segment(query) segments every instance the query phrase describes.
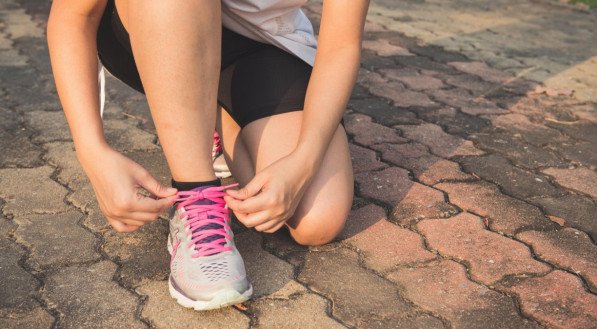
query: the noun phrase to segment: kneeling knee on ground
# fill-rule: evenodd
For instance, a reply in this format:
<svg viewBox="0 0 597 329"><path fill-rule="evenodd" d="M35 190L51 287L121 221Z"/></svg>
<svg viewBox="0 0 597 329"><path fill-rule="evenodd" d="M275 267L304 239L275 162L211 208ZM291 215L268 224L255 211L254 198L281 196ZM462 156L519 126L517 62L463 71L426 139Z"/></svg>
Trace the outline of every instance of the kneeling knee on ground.
<svg viewBox="0 0 597 329"><path fill-rule="evenodd" d="M330 242L340 233L344 226L347 215L342 212L339 212L335 214L323 214L320 216L305 216L291 220L290 226L290 234L297 244L307 246L320 246Z"/></svg>

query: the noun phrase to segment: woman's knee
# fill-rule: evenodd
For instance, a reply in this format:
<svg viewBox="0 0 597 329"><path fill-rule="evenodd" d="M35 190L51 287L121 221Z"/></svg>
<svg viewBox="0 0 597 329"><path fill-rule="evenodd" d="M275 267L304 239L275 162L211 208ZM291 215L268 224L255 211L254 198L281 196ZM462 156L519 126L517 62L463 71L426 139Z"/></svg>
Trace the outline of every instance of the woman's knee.
<svg viewBox="0 0 597 329"><path fill-rule="evenodd" d="M347 209L337 209L333 212L329 211L304 215L304 216L294 218L288 223L290 234L297 244L308 246L319 246L324 245L334 240L334 239L342 230L346 221L350 207Z"/></svg>

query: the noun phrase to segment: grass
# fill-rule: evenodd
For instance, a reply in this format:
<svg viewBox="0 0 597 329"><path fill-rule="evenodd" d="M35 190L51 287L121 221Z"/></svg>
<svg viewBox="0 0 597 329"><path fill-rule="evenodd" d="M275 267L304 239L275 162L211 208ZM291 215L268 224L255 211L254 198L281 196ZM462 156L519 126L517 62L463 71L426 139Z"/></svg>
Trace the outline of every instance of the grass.
<svg viewBox="0 0 597 329"><path fill-rule="evenodd" d="M597 0L572 0L569 2L574 3L582 3L586 4L591 8L597 8Z"/></svg>

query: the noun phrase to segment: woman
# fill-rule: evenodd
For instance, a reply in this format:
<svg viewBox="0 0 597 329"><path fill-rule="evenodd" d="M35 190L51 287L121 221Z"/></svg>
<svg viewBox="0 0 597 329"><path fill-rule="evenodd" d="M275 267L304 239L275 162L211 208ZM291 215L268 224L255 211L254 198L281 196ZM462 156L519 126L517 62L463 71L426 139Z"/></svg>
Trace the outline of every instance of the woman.
<svg viewBox="0 0 597 329"><path fill-rule="evenodd" d="M252 288L246 277L243 261L235 247L229 224L228 209L232 209L241 223L258 231L270 233L286 226L296 242L305 245L322 245L332 240L342 229L352 203L353 179L347 140L341 119L358 72L362 33L368 1L324 0L318 46L310 22L300 9L307 0L197 0L175 1L132 0L54 0L47 29L52 66L58 91L72 134L78 158L90 180L102 211L113 228L120 232L131 232L157 218L162 211L176 203L170 223L169 249L172 255L169 285L171 294L182 305L200 310L216 308L241 302L251 297ZM111 148L104 139L98 101L98 53L103 65L115 76L134 88L146 94L152 117L172 175L172 188L163 187L142 167ZM243 188L225 191L215 176L211 157L214 126L222 138L224 155L233 175ZM146 189L154 198L142 197L138 188Z"/></svg>

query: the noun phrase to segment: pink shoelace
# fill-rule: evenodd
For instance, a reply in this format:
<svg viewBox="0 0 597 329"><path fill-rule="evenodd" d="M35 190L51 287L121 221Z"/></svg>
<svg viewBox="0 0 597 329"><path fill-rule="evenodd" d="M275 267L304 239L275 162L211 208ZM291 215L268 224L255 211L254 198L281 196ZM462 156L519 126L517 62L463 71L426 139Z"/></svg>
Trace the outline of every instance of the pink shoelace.
<svg viewBox="0 0 597 329"><path fill-rule="evenodd" d="M222 196L226 195L225 189L232 187L238 186L238 182L230 185L209 187L199 191L178 191L176 201L178 202L177 209L184 208L185 212L181 214L180 219L187 218L184 226L190 229L186 232L192 237L187 247L195 246L195 253L191 256L195 258L212 255L233 249L228 245L227 241L233 238L226 232L231 231L230 226L229 211L225 206L225 202ZM209 200L211 204L202 204L197 201Z"/></svg>

